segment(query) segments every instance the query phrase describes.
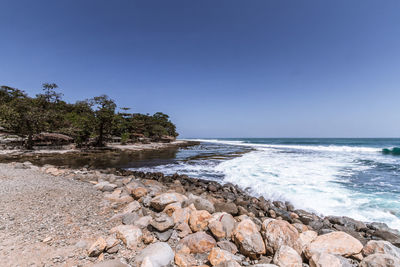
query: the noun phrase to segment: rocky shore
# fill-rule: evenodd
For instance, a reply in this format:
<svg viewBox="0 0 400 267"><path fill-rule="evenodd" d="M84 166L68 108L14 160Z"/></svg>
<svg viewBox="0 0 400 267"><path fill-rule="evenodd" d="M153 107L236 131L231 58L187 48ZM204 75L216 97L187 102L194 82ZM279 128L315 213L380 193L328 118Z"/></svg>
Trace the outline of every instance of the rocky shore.
<svg viewBox="0 0 400 267"><path fill-rule="evenodd" d="M400 233L381 223L365 223L346 217L321 217L303 210L296 210L292 204L252 197L238 187L231 184L220 185L216 182L190 178L183 175L166 176L161 173L145 173L114 169L99 170L79 169L62 169L47 165L39 168L28 162L22 163L3 164L1 168L11 168L37 172L61 181L72 181L84 187L90 186L91 193L103 200L97 202L103 211L99 223L101 230L90 232L90 227L81 234L92 236L79 244L75 244L76 249L71 250L67 258L61 257L44 266L94 266L98 267L129 266L157 267L162 266L255 266L259 267L286 266L333 266L400 266ZM56 232L40 241L47 246L53 247L52 240L58 240ZM5 220L5 227L0 231L7 231L13 224ZM61 210L55 209L54 213L61 217L65 216ZM4 244L0 252L7 254L7 248ZM85 219L77 223L85 224ZM56 243L62 249L62 243ZM80 234L78 228L75 234ZM11 266L25 266L16 264Z"/></svg>

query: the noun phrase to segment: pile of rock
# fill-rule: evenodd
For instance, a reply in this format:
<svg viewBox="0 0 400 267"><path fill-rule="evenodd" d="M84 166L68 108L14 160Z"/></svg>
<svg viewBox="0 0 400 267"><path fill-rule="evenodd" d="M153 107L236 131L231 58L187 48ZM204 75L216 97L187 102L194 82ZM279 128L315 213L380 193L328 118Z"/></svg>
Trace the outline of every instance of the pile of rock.
<svg viewBox="0 0 400 267"><path fill-rule="evenodd" d="M95 188L104 192L104 197L115 211L115 215L110 219L117 225L109 231L109 236L99 237L88 250L88 255L104 261L96 266L149 266L153 267L175 265L182 267L191 266L254 266L260 267L285 266L333 267L338 266L400 266L399 233L383 224L376 223L368 224L345 217L323 217L301 210L295 210L291 203L274 202L252 197L233 185L220 185L214 182L193 179L183 176L165 176L159 173L148 174L125 171L111 170L107 173L88 171L74 173L70 171L57 172L47 167L46 172L73 177L93 183ZM114 258L124 258L124 263L117 261L106 261Z"/></svg>

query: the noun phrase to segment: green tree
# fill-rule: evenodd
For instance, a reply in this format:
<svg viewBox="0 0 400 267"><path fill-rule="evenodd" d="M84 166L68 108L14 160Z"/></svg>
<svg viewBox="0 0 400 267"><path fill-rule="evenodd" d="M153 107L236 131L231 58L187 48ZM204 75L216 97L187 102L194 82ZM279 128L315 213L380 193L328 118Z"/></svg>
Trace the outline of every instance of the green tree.
<svg viewBox="0 0 400 267"><path fill-rule="evenodd" d="M104 140L104 136L111 133L112 128L114 119L114 115L116 107L115 102L106 95L102 95L97 97L92 98L90 101L94 109L95 124L95 128L97 132L98 136L97 137L96 146L104 146L105 144Z"/></svg>

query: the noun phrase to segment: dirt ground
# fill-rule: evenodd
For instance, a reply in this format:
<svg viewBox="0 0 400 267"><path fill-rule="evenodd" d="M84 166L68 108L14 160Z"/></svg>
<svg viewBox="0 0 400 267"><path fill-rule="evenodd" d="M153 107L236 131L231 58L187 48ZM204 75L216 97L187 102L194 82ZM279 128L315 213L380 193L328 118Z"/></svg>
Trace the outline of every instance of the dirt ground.
<svg viewBox="0 0 400 267"><path fill-rule="evenodd" d="M18 164L0 164L0 267L17 266L89 266L95 259L87 257L86 249L99 236L107 233L111 227L108 219L112 216L113 211L108 208L101 193L95 190L92 185L68 178L51 176L38 171L35 166L28 170Z"/></svg>

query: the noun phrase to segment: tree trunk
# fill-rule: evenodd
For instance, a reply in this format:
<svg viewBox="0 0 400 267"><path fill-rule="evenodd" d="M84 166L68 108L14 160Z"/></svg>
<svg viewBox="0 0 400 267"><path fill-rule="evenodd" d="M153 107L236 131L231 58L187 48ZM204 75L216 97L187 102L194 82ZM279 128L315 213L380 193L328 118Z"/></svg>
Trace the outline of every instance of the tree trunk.
<svg viewBox="0 0 400 267"><path fill-rule="evenodd" d="M25 144L25 148L29 150L32 150L33 148L33 134L31 133L29 133L28 138Z"/></svg>

